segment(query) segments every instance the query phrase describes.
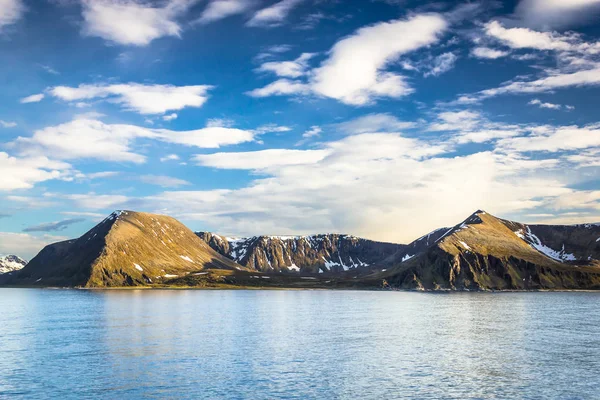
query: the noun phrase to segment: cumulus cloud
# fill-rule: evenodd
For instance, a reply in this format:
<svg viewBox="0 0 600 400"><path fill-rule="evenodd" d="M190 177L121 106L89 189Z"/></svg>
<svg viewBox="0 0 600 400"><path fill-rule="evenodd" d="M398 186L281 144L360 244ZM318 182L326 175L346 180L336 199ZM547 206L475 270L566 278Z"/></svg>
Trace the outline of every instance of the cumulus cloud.
<svg viewBox="0 0 600 400"><path fill-rule="evenodd" d="M171 0L161 7L155 7L151 3L131 0L83 0L83 9L82 13L84 20L82 31L83 35L99 37L111 42L122 45L145 46L157 38L169 36L179 37L183 29L177 20L187 9L192 2L191 0Z"/></svg>
<svg viewBox="0 0 600 400"><path fill-rule="evenodd" d="M247 23L246 25L252 27L274 27L282 25L290 12L297 6L305 0L282 0L268 7L258 10Z"/></svg>
<svg viewBox="0 0 600 400"><path fill-rule="evenodd" d="M52 96L68 102L97 99L107 99L111 102L120 104L123 108L143 114L162 114L168 111L179 110L188 107L201 107L208 98L207 92L213 87L208 85L178 86L153 84L155 85L147 85L135 83L125 84L83 84L76 87L60 86L50 88L46 91Z"/></svg>
<svg viewBox="0 0 600 400"><path fill-rule="evenodd" d="M302 53L298 58L292 61L275 61L263 63L256 71L261 72L269 72L281 77L297 78L305 74L308 67L308 62L314 55L314 53Z"/></svg>
<svg viewBox="0 0 600 400"><path fill-rule="evenodd" d="M440 36L447 28L448 24L441 15L434 14L422 14L408 18L379 23L359 29L353 34L337 42L329 52L329 57L317 68L310 71L308 81L281 79L261 88L253 90L247 94L256 97L313 93L317 95L336 99L346 104L362 106L372 103L375 99L383 97L398 98L414 92L403 76L386 70L390 63L398 60L402 55L437 42ZM440 72L454 61L440 59Z"/></svg>
<svg viewBox="0 0 600 400"><path fill-rule="evenodd" d="M431 131L467 130L471 129L480 124L481 118L480 113L469 110L464 110L460 111L451 111L443 112L438 115L438 121L430 124L429 129Z"/></svg>
<svg viewBox="0 0 600 400"><path fill-rule="evenodd" d="M282 128L277 126L265 127L255 131L225 127L211 126L199 129L187 131L176 131L164 129L154 129L124 124L106 124L95 119L80 118L70 122L37 130L32 137L19 137L10 145L19 150L21 155L28 156L50 155L55 158L63 160L80 159L91 159L120 162L144 163L147 157L135 152L133 147L136 140L152 140L200 148L213 148L253 141L257 135Z"/></svg>
<svg viewBox="0 0 600 400"><path fill-rule="evenodd" d="M440 15L419 15L409 18L380 23L360 29L352 35L337 42L330 51L330 56L314 73L312 80L312 88L316 94L337 99L346 104L363 105L373 102L373 98L382 97L398 98L413 92L401 75L385 71L385 67L391 62L396 60L402 55L436 42L447 27L447 23Z"/></svg>
<svg viewBox="0 0 600 400"><path fill-rule="evenodd" d="M42 155L30 157L13 157L4 152L0 152L0 168L3 177L0 180L0 191L6 191L18 189L27 189L31 188L37 183L55 179L65 179L69 177L71 173L71 167L68 163L53 161Z"/></svg>
<svg viewBox="0 0 600 400"><path fill-rule="evenodd" d="M21 17L25 9L23 2L20 0L0 0L0 32L3 27L13 24L18 21Z"/></svg>
<svg viewBox="0 0 600 400"><path fill-rule="evenodd" d="M515 16L521 20L526 25L530 27L543 29L556 28L564 28L593 21L600 11L600 0L521 0L518 5L515 11Z"/></svg>
<svg viewBox="0 0 600 400"><path fill-rule="evenodd" d="M495 59L507 56L510 52L490 48L488 47L477 47L471 50L471 54L473 57L483 59Z"/></svg>
<svg viewBox="0 0 600 400"><path fill-rule="evenodd" d="M59 221L44 223L28 227L23 229L23 232L52 232L61 231L65 229L69 226L86 220L82 218L70 218L72 219L67 219Z"/></svg>
<svg viewBox="0 0 600 400"><path fill-rule="evenodd" d="M243 13L249 9L255 2L248 0L211 0L206 7L197 21L198 23L205 24L217 21L228 17L234 15Z"/></svg>
<svg viewBox="0 0 600 400"><path fill-rule="evenodd" d="M178 115L175 113L171 113L173 114L166 115L162 117L163 120L168 122L178 118Z"/></svg>
<svg viewBox="0 0 600 400"><path fill-rule="evenodd" d="M360 134L324 144L322 149L289 152L285 149L276 150L271 157L263 152L223 153L200 159L201 164L220 168L249 169L266 175L242 189L201 191L170 191L147 199L147 206L159 209L187 220L199 220L225 233L240 234L274 233L293 234L335 231L350 232L375 239L405 242L442 225L456 223L477 208L484 208L502 215L536 207L547 199L571 192L559 181L535 176L532 171L549 168L547 164L531 164L508 156L486 152L453 157L445 156L447 149L437 144L389 133L385 134Z"/></svg>
<svg viewBox="0 0 600 400"><path fill-rule="evenodd" d="M34 94L21 99L20 102L21 103L23 104L40 102L40 101L44 99L45 95L42 93L38 94Z"/></svg>

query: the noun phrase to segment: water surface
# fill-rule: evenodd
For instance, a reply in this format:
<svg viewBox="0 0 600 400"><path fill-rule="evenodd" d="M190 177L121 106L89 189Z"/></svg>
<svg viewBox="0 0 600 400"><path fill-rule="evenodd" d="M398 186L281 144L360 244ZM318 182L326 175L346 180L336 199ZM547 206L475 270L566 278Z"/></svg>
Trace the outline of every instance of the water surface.
<svg viewBox="0 0 600 400"><path fill-rule="evenodd" d="M600 394L600 293L451 293L447 294L352 291L266 291L124 290L96 291L27 289L0 289L0 398L191 398L265 399L282 398L312 399L389 398L437 399L443 398L598 399Z"/></svg>

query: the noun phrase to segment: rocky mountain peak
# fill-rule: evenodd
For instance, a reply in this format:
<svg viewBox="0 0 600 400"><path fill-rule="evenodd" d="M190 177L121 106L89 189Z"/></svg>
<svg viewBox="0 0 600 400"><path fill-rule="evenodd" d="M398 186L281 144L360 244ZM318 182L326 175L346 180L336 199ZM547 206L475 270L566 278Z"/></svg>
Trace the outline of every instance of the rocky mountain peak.
<svg viewBox="0 0 600 400"><path fill-rule="evenodd" d="M3 256L0 256L0 274L9 273L22 269L27 263L27 261L15 255L7 255Z"/></svg>

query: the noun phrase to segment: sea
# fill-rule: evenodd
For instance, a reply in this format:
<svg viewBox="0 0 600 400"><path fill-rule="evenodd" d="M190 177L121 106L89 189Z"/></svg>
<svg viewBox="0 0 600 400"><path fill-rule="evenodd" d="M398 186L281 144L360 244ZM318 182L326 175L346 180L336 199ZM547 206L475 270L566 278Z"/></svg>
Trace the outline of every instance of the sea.
<svg viewBox="0 0 600 400"><path fill-rule="evenodd" d="M600 292L462 292L436 293L377 291L275 290L98 290L1 288L0 293L0 399L214 399L600 399Z"/></svg>

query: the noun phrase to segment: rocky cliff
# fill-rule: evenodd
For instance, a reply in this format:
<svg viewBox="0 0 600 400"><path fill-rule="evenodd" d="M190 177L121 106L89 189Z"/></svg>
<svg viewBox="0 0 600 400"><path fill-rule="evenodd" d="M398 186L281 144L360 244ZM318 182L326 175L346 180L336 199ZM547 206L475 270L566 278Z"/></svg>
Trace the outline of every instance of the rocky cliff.
<svg viewBox="0 0 600 400"><path fill-rule="evenodd" d="M257 236L246 238L229 238L208 232L196 232L196 234L217 251L247 268L265 272L295 272L337 274L347 272L354 274L363 273L384 269L392 264L395 259L400 260L408 254L406 245L378 242L342 234L323 234L304 236ZM416 251L420 247L416 246L409 251Z"/></svg>

